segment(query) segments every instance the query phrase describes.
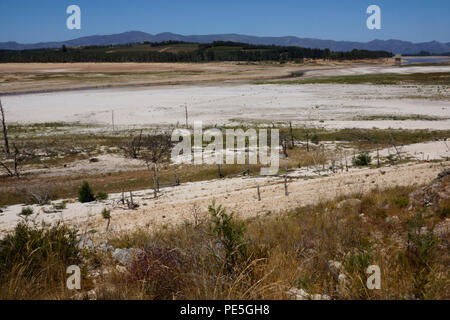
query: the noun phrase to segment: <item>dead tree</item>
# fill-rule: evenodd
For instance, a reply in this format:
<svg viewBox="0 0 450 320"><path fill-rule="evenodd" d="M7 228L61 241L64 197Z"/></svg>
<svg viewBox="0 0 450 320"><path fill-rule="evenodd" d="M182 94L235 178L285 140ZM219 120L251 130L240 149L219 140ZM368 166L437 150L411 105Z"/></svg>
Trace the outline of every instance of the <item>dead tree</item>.
<svg viewBox="0 0 450 320"><path fill-rule="evenodd" d="M174 166L174 171L175 185L178 186L180 185L180 181L175 167Z"/></svg>
<svg viewBox="0 0 450 320"><path fill-rule="evenodd" d="M111 222L111 218L107 218L106 221L107 219L106 232L110 231L109 230L110 222Z"/></svg>
<svg viewBox="0 0 450 320"><path fill-rule="evenodd" d="M261 201L260 187L258 183L257 187L257 191L258 201Z"/></svg>
<svg viewBox="0 0 450 320"><path fill-rule="evenodd" d="M218 164L218 175L220 179L224 178L224 176L222 172L221 165L222 164Z"/></svg>
<svg viewBox="0 0 450 320"><path fill-rule="evenodd" d="M285 168L284 182L285 196L288 196L289 195L288 188L287 178L288 170L287 165Z"/></svg>
<svg viewBox="0 0 450 320"><path fill-rule="evenodd" d="M7 156L9 157L10 155L10 151L9 146L7 129L5 116L3 107L0 99L0 113L1 117L4 140L5 150Z"/></svg>
<svg viewBox="0 0 450 320"><path fill-rule="evenodd" d="M320 164L316 160L313 153L312 155L311 153L311 157L314 163L314 166L316 171L320 176L321 174Z"/></svg>
<svg viewBox="0 0 450 320"><path fill-rule="evenodd" d="M391 142L397 154L399 160L401 161L402 159L401 155L396 145L391 131L389 131L389 135L390 135Z"/></svg>
<svg viewBox="0 0 450 320"><path fill-rule="evenodd" d="M309 152L309 131L307 131L306 134L306 144L307 152Z"/></svg>
<svg viewBox="0 0 450 320"><path fill-rule="evenodd" d="M112 121L112 132L115 132L115 128L114 117L114 110L111 111Z"/></svg>
<svg viewBox="0 0 450 320"><path fill-rule="evenodd" d="M188 122L188 113L187 104L185 104L185 113L186 129L190 128L189 127Z"/></svg>
<svg viewBox="0 0 450 320"><path fill-rule="evenodd" d="M287 154L288 144L288 136L286 134L282 133L281 132L280 137L282 150L285 157L288 158L288 152Z"/></svg>
<svg viewBox="0 0 450 320"><path fill-rule="evenodd" d="M121 148L124 152L126 157L132 158L133 159L137 159L141 150L142 146L143 133L141 129L139 136L135 137L133 137L129 140L124 143Z"/></svg>
<svg viewBox="0 0 450 320"><path fill-rule="evenodd" d="M54 188L52 185L48 184L40 184L38 185L29 187L25 189L25 192L28 197L28 201L31 203L35 204L44 205L49 203L51 199L54 194Z"/></svg>
<svg viewBox="0 0 450 320"><path fill-rule="evenodd" d="M6 164L0 161L0 165L6 172L8 176L12 177L16 176Z"/></svg>
<svg viewBox="0 0 450 320"><path fill-rule="evenodd" d="M344 152L345 156L345 162L346 172L350 171L349 170L347 159L347 152Z"/></svg>
<svg viewBox="0 0 450 320"><path fill-rule="evenodd" d="M130 192L130 200L126 199L128 209L134 210L135 209L139 207L139 205L135 203L134 204L133 195L131 191Z"/></svg>
<svg viewBox="0 0 450 320"><path fill-rule="evenodd" d="M154 188L155 196L156 198L159 191L159 186L158 167L159 163L169 157L172 146L171 136L164 134L156 134L152 135L148 135L142 139L142 159L146 162L148 170L153 169Z"/></svg>
<svg viewBox="0 0 450 320"><path fill-rule="evenodd" d="M325 157L325 146L326 145L322 144L322 154L323 160L322 158L323 162L323 171L325 171L326 158Z"/></svg>
<svg viewBox="0 0 450 320"><path fill-rule="evenodd" d="M14 147L13 163L13 167L11 170L5 163L1 161L0 162L0 166L6 171L7 175L11 177L15 177L19 178L20 177L19 168L19 161L21 160L20 153L17 147L14 144L13 148Z"/></svg>
<svg viewBox="0 0 450 320"><path fill-rule="evenodd" d="M288 190L287 177L287 172L284 176L284 182L285 196L288 196L289 194Z"/></svg>
<svg viewBox="0 0 450 320"><path fill-rule="evenodd" d="M450 148L447 144L445 139L444 138L443 142L445 145L448 151L450 152Z"/></svg>
<svg viewBox="0 0 450 320"><path fill-rule="evenodd" d="M317 111L317 107L313 108L315 107L309 109L307 116L305 120L304 128L306 136L306 146L307 152L310 152L310 148L309 144L311 132L311 129L315 127L313 124L313 113L316 113Z"/></svg>
<svg viewBox="0 0 450 320"><path fill-rule="evenodd" d="M154 187L154 191L155 199L157 196L157 192L159 192L159 181L158 168L156 163L154 163L153 168L153 175Z"/></svg>
<svg viewBox="0 0 450 320"><path fill-rule="evenodd" d="M293 122L289 122L290 129L291 145L293 149L295 145L295 140L293 132L292 123Z"/></svg>
<svg viewBox="0 0 450 320"><path fill-rule="evenodd" d="M248 148L246 151L246 156L247 164L246 168L244 172L244 175L250 176L251 175L251 171L250 156L250 151Z"/></svg>
<svg viewBox="0 0 450 320"><path fill-rule="evenodd" d="M380 168L380 161L379 152L379 148L377 148L377 168Z"/></svg>

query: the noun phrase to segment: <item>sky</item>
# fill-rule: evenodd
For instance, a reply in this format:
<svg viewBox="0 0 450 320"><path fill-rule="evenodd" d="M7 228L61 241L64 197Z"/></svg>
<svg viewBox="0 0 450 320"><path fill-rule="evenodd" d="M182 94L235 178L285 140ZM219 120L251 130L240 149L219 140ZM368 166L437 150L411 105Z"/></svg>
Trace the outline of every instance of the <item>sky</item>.
<svg viewBox="0 0 450 320"><path fill-rule="evenodd" d="M293 36L337 40L344 40L366 42L376 39L396 39L415 42L439 41L450 42L450 0L444 0L269 0L38 0L0 0L0 42L15 41L22 43L31 43L47 41L62 41L90 35L119 33L133 30L151 33L171 32L186 35L235 33L260 36ZM366 12L367 6L375 4L381 8L381 30L369 30L366 26L366 21L369 16ZM66 21L69 16L66 12L68 5L78 5L81 9L81 30L67 30Z"/></svg>

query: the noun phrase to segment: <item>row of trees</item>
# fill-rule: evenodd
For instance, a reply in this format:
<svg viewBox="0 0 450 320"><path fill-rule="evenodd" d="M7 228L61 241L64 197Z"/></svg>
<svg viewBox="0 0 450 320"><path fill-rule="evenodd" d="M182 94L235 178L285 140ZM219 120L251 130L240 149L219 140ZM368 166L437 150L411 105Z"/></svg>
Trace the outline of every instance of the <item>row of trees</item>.
<svg viewBox="0 0 450 320"><path fill-rule="evenodd" d="M385 58L392 57L391 53L383 51L354 50L349 52L333 52L328 49L313 49L297 47L271 46L218 41L210 44L199 44L196 50L184 51L181 47L178 52L167 52L155 50L149 50L144 46L159 47L163 45L167 46L180 44L167 42L163 43L142 45L134 50L124 50L124 46L110 46L73 48L49 49L14 51L0 50L0 63L11 62L197 62L220 61L248 61L252 62L265 61L301 61L305 58L314 59L347 60Z"/></svg>

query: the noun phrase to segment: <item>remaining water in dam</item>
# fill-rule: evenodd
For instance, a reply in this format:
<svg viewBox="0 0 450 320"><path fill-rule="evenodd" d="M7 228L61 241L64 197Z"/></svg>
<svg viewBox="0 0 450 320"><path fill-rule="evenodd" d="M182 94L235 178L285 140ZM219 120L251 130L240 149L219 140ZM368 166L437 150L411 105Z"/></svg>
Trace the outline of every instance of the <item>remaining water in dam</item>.
<svg viewBox="0 0 450 320"><path fill-rule="evenodd" d="M403 58L406 62L402 63L405 65L417 64L424 63L437 63L450 62L450 57L423 57L417 58L419 57L415 57L413 58Z"/></svg>

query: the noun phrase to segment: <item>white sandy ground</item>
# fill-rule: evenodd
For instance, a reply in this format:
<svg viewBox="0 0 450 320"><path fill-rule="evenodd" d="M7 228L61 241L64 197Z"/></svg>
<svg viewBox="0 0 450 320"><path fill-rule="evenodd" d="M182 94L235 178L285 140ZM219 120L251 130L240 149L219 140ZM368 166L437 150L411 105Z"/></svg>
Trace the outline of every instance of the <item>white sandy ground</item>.
<svg viewBox="0 0 450 320"><path fill-rule="evenodd" d="M101 174L105 173L126 171L145 170L147 167L143 160L132 159L116 154L105 154L94 157L99 161L97 162L91 162L88 159L75 161L66 164L66 167L60 166L61 167L43 168L37 169L35 168L26 170L26 168L21 171L25 174L30 174L37 175L41 177L56 176L87 175L96 174Z"/></svg>
<svg viewBox="0 0 450 320"><path fill-rule="evenodd" d="M430 129L445 130L450 129L450 88L442 86L419 86L413 85L401 86L349 85L328 84L316 85L251 85L222 84L207 86L171 86L148 88L119 88L18 95L1 97L7 113L8 122L32 123L52 122L56 121L77 122L100 125L110 125L113 111L115 124L124 128L136 125L172 125L185 123L185 113L184 104L188 106L190 124L195 120L200 120L207 124L217 124L245 122L256 122L291 121L295 124L310 124L328 128L346 128L351 127L370 128L375 127L379 128ZM398 121L385 120L367 121L356 120L359 117L372 115L423 115L441 118L437 121L410 120Z"/></svg>
<svg viewBox="0 0 450 320"><path fill-rule="evenodd" d="M120 194L111 194L109 200L84 204L76 202L67 204L67 209L54 213L45 213L42 209L49 210L52 206L33 206L35 212L40 214L34 219L38 222L43 221L51 223L61 220L70 225L74 225L82 230L92 230L103 231L106 222L101 218L101 212L104 207L112 210L112 230L129 230L137 228L147 228L160 227L165 224L170 225L176 225L186 221L194 221L194 211L200 212L200 218L205 216L209 205L215 200L217 204L221 204L241 217L246 218L275 213L300 206L308 205L339 196L365 192L371 189L415 184L419 185L429 183L440 172L450 166L450 161L439 163L420 163L383 167L379 169L352 169L348 172L342 172L314 178L308 177L293 178L289 183L289 196L285 197L283 179L275 177L253 178L245 177L189 183L176 187L164 188L158 200L153 199L153 190L145 190L133 193L134 201L140 204L139 210L126 210L124 205L119 204ZM14 227L20 219L18 214L24 206L15 205L3 209L4 212L0 214L0 235L3 235ZM256 185L260 185L262 201L257 201ZM296 176L295 171L292 176Z"/></svg>
<svg viewBox="0 0 450 320"><path fill-rule="evenodd" d="M402 74L423 73L446 72L450 72L450 66L426 66L406 67L388 66L384 66L374 65L370 66L364 65L366 66L359 66L347 68L343 68L323 69L312 70L305 73L305 77L330 76L360 75L369 74Z"/></svg>
<svg viewBox="0 0 450 320"><path fill-rule="evenodd" d="M433 141L435 142L420 143L402 146L398 146L396 151L394 147L383 149L379 151L379 157L385 158L391 155L397 155L397 150L403 159L408 159L421 161L438 160L446 160L450 159L450 141ZM372 152L372 157L374 158L377 156L377 152Z"/></svg>

